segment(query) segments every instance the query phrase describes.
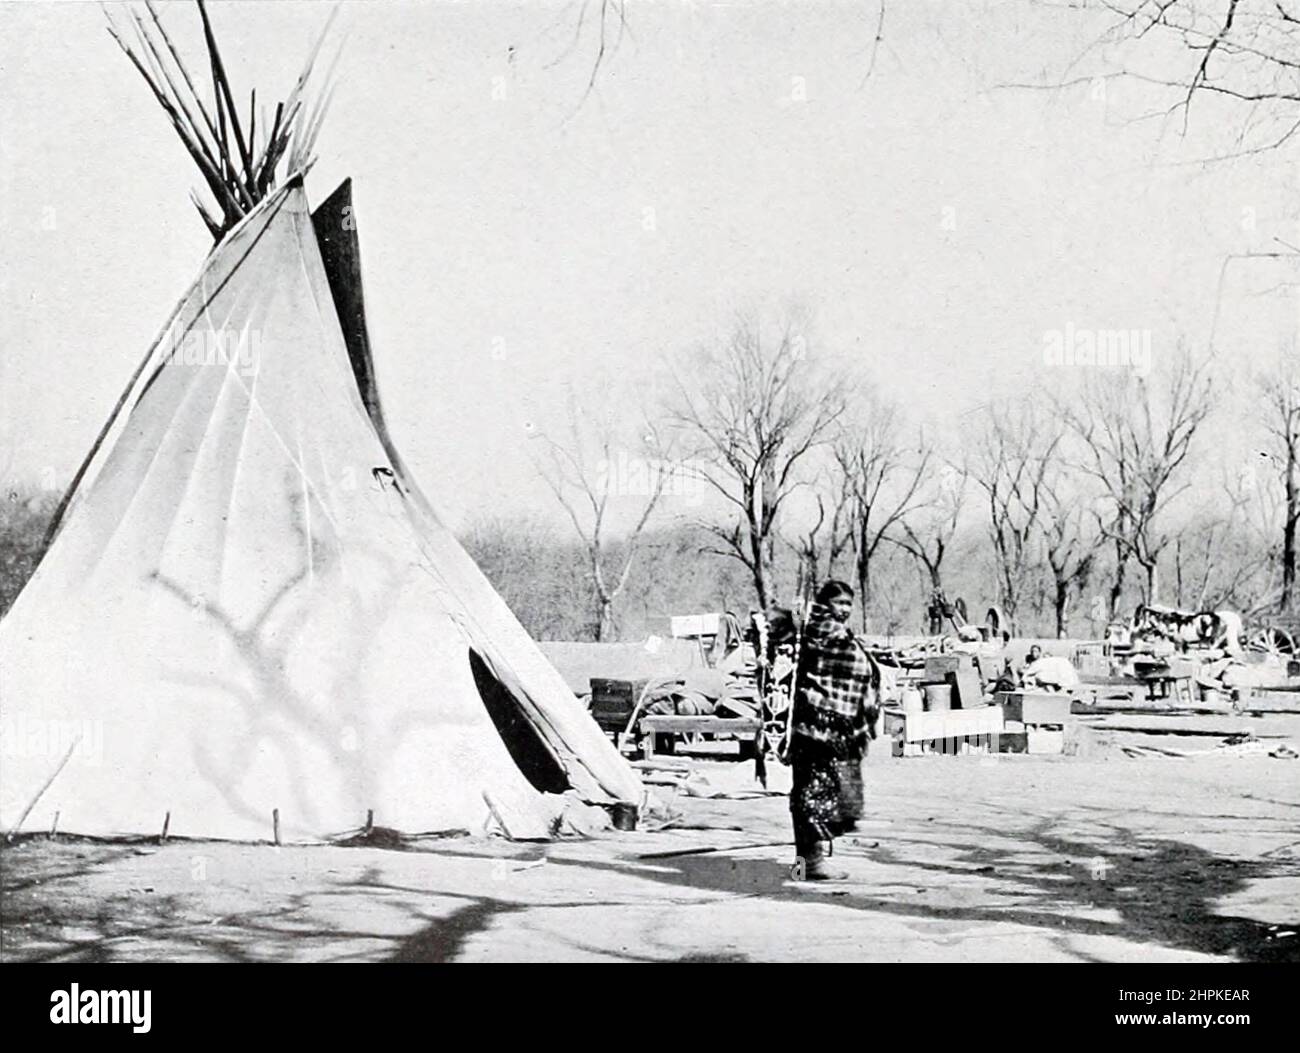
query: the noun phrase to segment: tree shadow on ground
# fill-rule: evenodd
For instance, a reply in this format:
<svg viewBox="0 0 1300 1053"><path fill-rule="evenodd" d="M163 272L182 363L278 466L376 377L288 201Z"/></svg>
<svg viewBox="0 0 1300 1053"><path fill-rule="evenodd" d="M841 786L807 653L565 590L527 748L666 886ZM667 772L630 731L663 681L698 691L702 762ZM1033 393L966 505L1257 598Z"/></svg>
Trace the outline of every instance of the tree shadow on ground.
<svg viewBox="0 0 1300 1053"><path fill-rule="evenodd" d="M836 907L903 917L958 922L999 922L1042 929L1054 935L1102 936L1254 962L1300 962L1300 938L1278 934L1300 930L1298 921L1278 925L1220 912L1213 904L1259 880L1300 875L1300 867L1291 861L1241 860L1218 856L1192 844L1145 836L1111 825L1103 842L1075 840L1052 833L1053 821L1045 820L1024 833L965 825L962 840L896 837L890 846L856 853L841 848L838 859L852 873L849 881L819 886L815 892L790 881L788 863L727 855L726 851L656 860L657 869L629 871L634 876L671 885L779 900L809 900L810 893ZM936 903L914 897L927 893L945 894L945 881L990 881L984 905ZM874 893L852 878L855 858L891 868L888 887L914 886L914 892ZM562 865L618 871L626 865L579 860L553 860ZM1115 912L1118 922L1096 918L1100 912ZM918 858L907 850L909 843L925 849ZM951 861L929 859L939 848ZM1044 859L1026 862L1026 852Z"/></svg>
<svg viewBox="0 0 1300 1053"><path fill-rule="evenodd" d="M31 874L16 875L12 867L0 871L18 891L4 897L2 958L13 961L97 963L144 957L154 960L190 959L241 962L302 960L424 962L451 962L460 957L474 937L536 906L550 908L618 908L623 902L591 899L535 904L503 898L385 882L378 868L369 867L354 879L335 882L278 898L275 905L212 917L197 894L155 894L152 887L91 898L80 891L44 899L38 892L45 881ZM102 843L92 846L93 855L78 853L79 862L52 866L41 860L51 882L84 876L138 849ZM575 937L546 933L547 939L577 952L632 961L663 960L583 943ZM349 919L344 924L329 921L340 913ZM529 846L524 858L539 854Z"/></svg>
<svg viewBox="0 0 1300 1053"><path fill-rule="evenodd" d="M1054 817L1020 831L973 825L900 833L883 846L863 850L844 838L836 858L857 875L854 880L813 890L790 883L787 861L753 858L733 849L645 861L633 855L609 860L578 858L539 845L509 846L509 860L614 874L643 891L646 881L696 893L689 904L703 907L731 897L809 904L924 922L1000 923L1037 929L1061 950L1083 961L1100 956L1076 946L1072 937L1111 937L1138 944L1260 962L1300 961L1300 938L1280 936L1298 924L1273 925L1224 912L1215 905L1256 881L1300 876L1294 859L1229 859L1188 843L1135 833L1113 822L1095 821L1087 838L1064 835ZM630 901L617 884L600 900L588 895L539 900L393 883L374 865L355 876L276 897L274 902L216 917L201 893L164 895L140 888L93 898L74 882L142 848L103 843L62 847L53 854L7 849L0 858L4 959L112 962L135 956L235 961L322 959L443 962L461 959L477 935L528 923L528 911L689 905L680 891L648 902L640 890ZM590 955L642 961L684 960L680 952L610 947L600 933L588 939L549 927L537 931L547 956ZM483 860L496 857L506 845L440 844L426 850L437 857ZM742 960L733 950L691 953L693 960Z"/></svg>

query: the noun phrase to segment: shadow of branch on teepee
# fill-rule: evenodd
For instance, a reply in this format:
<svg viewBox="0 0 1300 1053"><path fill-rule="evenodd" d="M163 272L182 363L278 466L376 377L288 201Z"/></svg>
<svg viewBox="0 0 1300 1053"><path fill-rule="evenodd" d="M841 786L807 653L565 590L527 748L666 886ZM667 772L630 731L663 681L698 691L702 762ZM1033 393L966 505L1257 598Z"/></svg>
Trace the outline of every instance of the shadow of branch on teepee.
<svg viewBox="0 0 1300 1053"><path fill-rule="evenodd" d="M241 727L231 722L229 706L215 713L221 732L205 738L203 725L191 739L196 766L236 813L265 825L269 819L267 808L243 797L240 787L271 747L292 791L292 800L281 803L303 822L314 827L320 822L312 784L327 775L344 783L354 801L373 800L374 774L367 762L375 744L366 742L368 721L363 709L365 694L361 680L366 648L397 602L400 569L391 569L383 581L369 581L366 589L342 589L333 575L321 575L320 556L313 574L306 561L283 580L246 624L240 624L231 613L207 597L158 571L152 580L189 611L199 614L215 642L195 655L209 660L187 669L174 663L163 672L164 680L184 689L188 698L216 696L234 704L245 720ZM315 635L325 621L338 650L323 661ZM218 649L236 659L213 670ZM356 815L359 828L365 815Z"/></svg>

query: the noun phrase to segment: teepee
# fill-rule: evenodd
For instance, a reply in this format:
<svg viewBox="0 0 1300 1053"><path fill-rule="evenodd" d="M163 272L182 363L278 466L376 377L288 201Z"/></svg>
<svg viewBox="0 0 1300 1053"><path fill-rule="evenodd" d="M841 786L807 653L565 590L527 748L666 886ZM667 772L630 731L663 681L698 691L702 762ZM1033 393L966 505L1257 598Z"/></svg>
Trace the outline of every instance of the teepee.
<svg viewBox="0 0 1300 1053"><path fill-rule="evenodd" d="M261 179L250 136L235 157L218 86L214 107L189 125L215 131L202 143L225 190L220 219L204 216L219 241L139 367L64 500L43 562L0 625L0 824L4 831L58 829L94 835L146 834L243 839L328 839L374 824L409 833L502 827L513 837L545 837L566 801L638 804L641 784L425 499L399 458L383 421L366 329L355 221L347 182L311 213L303 181L311 134L290 154L287 180ZM136 62L175 114L199 103ZM265 141L269 153L295 122L278 116Z"/></svg>

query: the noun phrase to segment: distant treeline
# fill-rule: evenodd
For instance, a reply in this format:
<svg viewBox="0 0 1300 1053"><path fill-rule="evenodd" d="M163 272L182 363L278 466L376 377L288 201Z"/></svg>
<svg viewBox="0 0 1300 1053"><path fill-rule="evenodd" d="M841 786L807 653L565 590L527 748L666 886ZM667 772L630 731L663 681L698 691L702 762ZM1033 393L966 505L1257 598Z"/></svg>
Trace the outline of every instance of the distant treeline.
<svg viewBox="0 0 1300 1053"><path fill-rule="evenodd" d="M530 633L538 639L596 640L599 614L592 604L590 552L563 527L538 515L478 517L462 534L461 541ZM743 617L756 606L751 575L740 562L710 552L714 536L700 526L676 526L646 530L638 546L626 585L613 605L614 637L625 641L668 632L671 615L730 610ZM1225 537L1219 519L1209 517L1188 525L1167 553L1167 601L1178 606L1252 608L1252 597L1242 589L1242 568L1266 566L1278 556L1247 536ZM872 596L865 619L872 634L913 634L925 631L932 586L915 559L900 549L884 549L872 567ZM11 490L0 509L0 613L6 612L37 566L57 494ZM973 524L959 531L944 562L945 589L949 599L964 598L973 620L981 620L988 606L999 602L998 572L985 531ZM1096 638L1106 627L1111 576L1106 547L1097 539L1094 570L1073 589L1066 610L1066 635ZM1053 578L1045 566L1029 567L1016 627L1020 636L1056 636ZM789 546L776 552L776 580L793 583L798 576L800 556ZM1139 581L1130 584L1120 606L1136 606L1143 598ZM611 541L608 557L618 561L622 542ZM776 603L791 602L777 591ZM848 566L834 570L850 578Z"/></svg>
<svg viewBox="0 0 1300 1053"><path fill-rule="evenodd" d="M483 517L461 536L468 550L532 635L539 639L596 640L597 620L591 604L589 552L562 528L537 517ZM633 641L651 634L667 635L671 615L730 610L743 617L756 606L752 581L741 563L708 552L712 536L702 528L684 526L647 531L635 555L627 586L614 604L614 638ZM1258 561L1262 553L1247 553L1244 541L1225 550L1215 545L1221 531L1213 520L1188 527L1184 538L1170 554L1168 603L1193 608L1218 605L1249 609L1250 597L1231 595L1231 585L1240 566ZM874 635L913 635L927 631L931 584L914 559L903 551L884 550L872 569L872 597L867 609L867 630ZM945 591L949 600L964 599L972 621L981 621L988 607L999 602L998 574L985 531L974 525L959 532L945 561ZM1104 546L1097 546L1095 572L1075 587L1067 603L1065 635L1077 638L1100 638L1107 625L1111 571ZM1016 627L1019 636L1051 638L1057 635L1053 577L1046 566L1029 568ZM795 582L800 558L792 550L777 554L777 580ZM1134 581L1120 600L1122 609L1134 608L1144 600L1140 583ZM777 595L776 602L787 605L794 598ZM611 558L620 556L615 543Z"/></svg>
<svg viewBox="0 0 1300 1053"><path fill-rule="evenodd" d="M59 495L33 489L10 488L5 494L0 507L0 616L7 611L25 584L34 572L44 550L45 534L59 499Z"/></svg>

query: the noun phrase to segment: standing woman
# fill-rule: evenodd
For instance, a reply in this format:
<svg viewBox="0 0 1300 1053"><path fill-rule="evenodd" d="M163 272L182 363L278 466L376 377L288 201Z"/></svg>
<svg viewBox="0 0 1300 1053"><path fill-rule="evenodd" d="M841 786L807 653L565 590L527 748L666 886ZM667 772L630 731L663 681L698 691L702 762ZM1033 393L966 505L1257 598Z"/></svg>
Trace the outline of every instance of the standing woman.
<svg viewBox="0 0 1300 1053"><path fill-rule="evenodd" d="M806 880L840 880L848 874L831 868L827 863L834 837L852 827L862 812L861 762L864 755L879 682L878 671L847 626L854 598L851 586L831 579L818 589L802 643L791 718L790 757L793 778L790 801L797 855L803 860Z"/></svg>

